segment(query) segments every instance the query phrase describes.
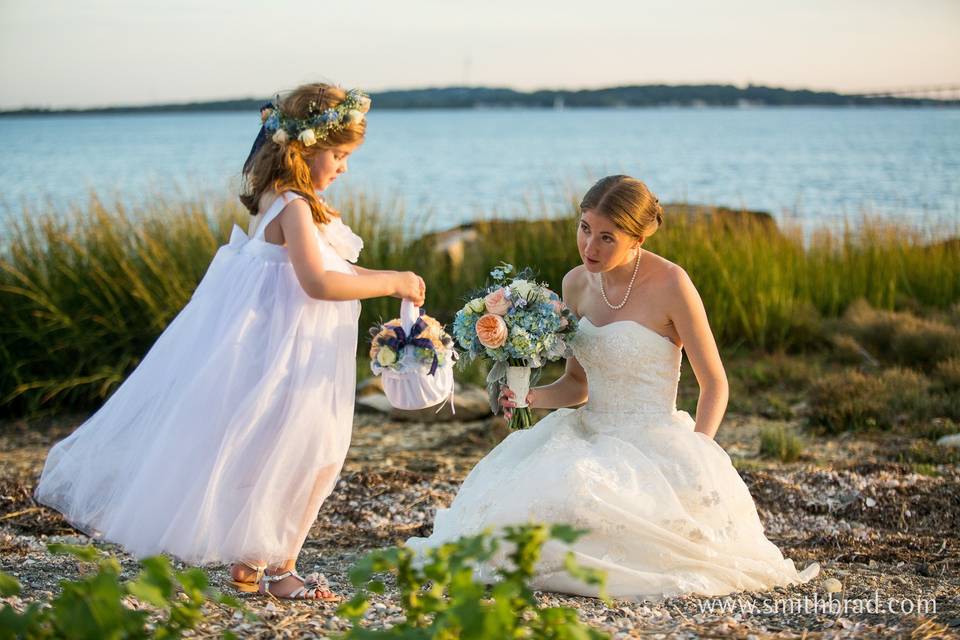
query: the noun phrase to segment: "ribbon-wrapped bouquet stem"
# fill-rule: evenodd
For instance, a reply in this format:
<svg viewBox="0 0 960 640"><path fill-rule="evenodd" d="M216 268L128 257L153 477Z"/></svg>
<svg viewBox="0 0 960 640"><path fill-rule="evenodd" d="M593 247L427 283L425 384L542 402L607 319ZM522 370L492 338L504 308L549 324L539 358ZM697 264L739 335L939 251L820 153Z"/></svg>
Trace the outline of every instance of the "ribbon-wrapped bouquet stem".
<svg viewBox="0 0 960 640"><path fill-rule="evenodd" d="M505 384L514 392L516 403L509 425L513 429L528 428L531 423L531 413L526 401L532 374L549 361L553 361L570 356L568 340L576 330L577 319L556 294L544 284L536 282L531 269L525 269L513 276L514 266L503 264L489 272L493 283L476 292L455 317L453 335L464 351L464 361L480 358L488 360L491 366L487 378L487 386L492 410L497 413L500 386Z"/></svg>

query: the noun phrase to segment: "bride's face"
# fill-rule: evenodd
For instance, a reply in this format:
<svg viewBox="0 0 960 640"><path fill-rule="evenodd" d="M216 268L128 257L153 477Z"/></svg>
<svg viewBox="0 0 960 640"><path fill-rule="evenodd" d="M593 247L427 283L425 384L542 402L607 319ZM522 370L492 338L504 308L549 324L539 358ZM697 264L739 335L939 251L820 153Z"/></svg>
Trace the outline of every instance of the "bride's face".
<svg viewBox="0 0 960 640"><path fill-rule="evenodd" d="M622 231L608 218L591 210L584 210L581 215L577 235L578 247L581 259L588 271L596 273L604 272L617 267L634 258L638 241Z"/></svg>

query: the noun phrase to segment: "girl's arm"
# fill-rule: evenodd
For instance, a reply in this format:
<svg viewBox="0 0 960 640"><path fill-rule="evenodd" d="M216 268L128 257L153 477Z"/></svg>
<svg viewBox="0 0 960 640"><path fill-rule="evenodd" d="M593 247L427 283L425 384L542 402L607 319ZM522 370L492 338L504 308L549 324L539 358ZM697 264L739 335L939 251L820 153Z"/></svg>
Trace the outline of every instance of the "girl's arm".
<svg viewBox="0 0 960 640"><path fill-rule="evenodd" d="M365 268L358 265L353 265L354 270L356 271L358 275L370 275L396 273L400 273L394 270L377 270Z"/></svg>
<svg viewBox="0 0 960 640"><path fill-rule="evenodd" d="M695 421L695 430L711 438L715 435L725 412L729 395L728 382L713 334L710 328L703 303L694 285L686 272L677 266L673 275L676 295L671 296L671 306L669 314L683 345L700 388Z"/></svg>
<svg viewBox="0 0 960 640"><path fill-rule="evenodd" d="M315 240L315 225L308 205L300 199L295 199L284 207L278 217L290 259L299 282L306 294L312 298L326 300L355 300L386 296L406 297L419 306L423 304L425 290L422 279L412 272L383 272L364 269L355 275L325 270L321 256Z"/></svg>
<svg viewBox="0 0 960 640"><path fill-rule="evenodd" d="M587 379L585 371L573 356L566 360L565 370L562 376L551 384L531 389L527 398L528 404L533 408L556 408L574 406L586 402L588 395ZM568 307L576 313L574 302L576 288L573 283L575 276L573 270L564 277L562 284L562 297ZM505 387L502 391L503 397L502 402L505 417L509 420L511 410L515 404L512 391Z"/></svg>

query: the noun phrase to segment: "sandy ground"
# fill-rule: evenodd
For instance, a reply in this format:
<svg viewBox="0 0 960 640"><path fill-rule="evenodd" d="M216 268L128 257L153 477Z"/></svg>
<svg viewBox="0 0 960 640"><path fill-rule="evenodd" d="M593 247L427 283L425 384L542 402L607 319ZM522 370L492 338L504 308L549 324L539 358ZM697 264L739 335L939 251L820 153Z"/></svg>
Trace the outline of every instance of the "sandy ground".
<svg viewBox="0 0 960 640"><path fill-rule="evenodd" d="M733 416L728 418L717 439L731 455L753 495L769 538L801 566L816 560L823 568L821 576L809 584L763 593L741 593L719 601L689 595L654 603L616 603L610 608L593 599L538 592L542 604L574 606L584 621L619 638L646 637L918 637L959 637L960 624L960 472L956 465L940 465L916 474L913 467L895 462L897 450L909 445L901 435L812 439L802 460L789 464L757 458L758 432L764 419ZM366 550L398 543L410 536L429 534L435 509L448 505L469 469L506 434L497 420L425 424L391 421L377 414L357 414L352 448L336 489L323 508L301 556L300 570L325 572L335 590L347 597L352 593L346 571ZM82 421L79 415L29 422L17 421L0 424L0 569L18 577L24 588L20 597L7 600L18 606L57 594L59 580L76 577L91 568L45 550L50 541L86 542L54 512L36 505L29 497L49 446ZM335 605L287 602L251 595L243 600L260 619L247 622L218 605L209 605L208 618L195 637L217 637L228 627L243 638L322 638L348 625L335 615ZM364 624L379 628L403 619L394 594L390 588L375 604ZM225 572L214 567L210 577L226 592ZM827 596L827 579L838 579L843 591ZM135 574L137 563L121 554L125 570Z"/></svg>

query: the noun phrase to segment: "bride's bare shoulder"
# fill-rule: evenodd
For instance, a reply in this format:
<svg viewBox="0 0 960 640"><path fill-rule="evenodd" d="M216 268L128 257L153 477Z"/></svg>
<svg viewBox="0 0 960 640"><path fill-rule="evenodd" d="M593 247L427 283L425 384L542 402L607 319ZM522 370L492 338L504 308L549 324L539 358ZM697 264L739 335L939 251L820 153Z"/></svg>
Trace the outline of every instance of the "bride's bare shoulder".
<svg viewBox="0 0 960 640"><path fill-rule="evenodd" d="M583 265L577 265L566 274L562 281L562 299L575 313L577 308L577 303L586 283L587 271Z"/></svg>
<svg viewBox="0 0 960 640"><path fill-rule="evenodd" d="M683 267L663 257L649 252L645 253L646 266L640 265L648 276L649 292L654 295L662 295L665 299L676 301L687 299L692 295L699 295L693 282Z"/></svg>

